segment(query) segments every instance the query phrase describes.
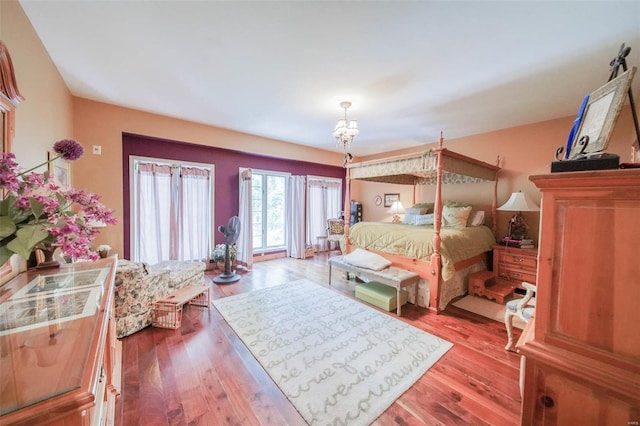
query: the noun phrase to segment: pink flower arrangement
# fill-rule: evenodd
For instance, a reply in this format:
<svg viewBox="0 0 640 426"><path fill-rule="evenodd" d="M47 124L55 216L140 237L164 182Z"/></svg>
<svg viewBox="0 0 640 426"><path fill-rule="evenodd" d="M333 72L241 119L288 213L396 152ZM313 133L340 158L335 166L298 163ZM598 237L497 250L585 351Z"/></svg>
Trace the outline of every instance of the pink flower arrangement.
<svg viewBox="0 0 640 426"><path fill-rule="evenodd" d="M47 173L41 174L32 171L50 162L43 163L24 172L20 171L14 153L3 153L0 162L0 187L5 195L0 203L0 264L4 263L11 255L17 254L27 259L35 248L46 249L59 247L64 255L73 258L96 260L99 256L91 247L91 243L98 231L88 223L101 222L107 224L117 224L112 211L99 202L98 195L69 187L61 189ZM54 144L54 150L58 155L50 161L61 158L71 161L78 159L83 153L82 145L73 140L62 140Z"/></svg>

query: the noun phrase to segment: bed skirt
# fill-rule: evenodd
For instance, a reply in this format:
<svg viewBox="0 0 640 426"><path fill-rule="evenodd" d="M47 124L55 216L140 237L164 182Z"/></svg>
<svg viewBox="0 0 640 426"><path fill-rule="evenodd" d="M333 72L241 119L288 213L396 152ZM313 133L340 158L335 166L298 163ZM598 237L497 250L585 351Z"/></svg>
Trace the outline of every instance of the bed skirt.
<svg viewBox="0 0 640 426"><path fill-rule="evenodd" d="M487 269L487 264L485 260L479 262L457 271L452 278L440 284L441 291L438 310L444 310L449 303L457 297L465 295L468 291L468 278L470 274L478 271ZM428 280L422 278L419 280L418 299L417 306L429 308L430 292ZM415 305L415 299L414 292L410 292L409 298L409 302Z"/></svg>

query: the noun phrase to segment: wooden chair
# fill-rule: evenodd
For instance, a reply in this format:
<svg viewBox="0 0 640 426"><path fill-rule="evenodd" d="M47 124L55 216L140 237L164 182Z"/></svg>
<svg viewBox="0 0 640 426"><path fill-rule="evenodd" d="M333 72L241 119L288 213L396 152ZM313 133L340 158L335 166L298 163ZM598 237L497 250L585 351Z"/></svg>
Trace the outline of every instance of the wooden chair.
<svg viewBox="0 0 640 426"><path fill-rule="evenodd" d="M507 302L505 312L505 323L508 339L508 341L505 350L512 351L513 342L512 323L513 317L517 316L526 323L534 316L536 300L535 298L536 286L527 282L521 283L526 290L525 296L520 299L515 299Z"/></svg>
<svg viewBox="0 0 640 426"><path fill-rule="evenodd" d="M337 218L335 219L327 219L327 240L329 247L328 246L329 254L331 251L331 244L335 243L339 250L340 240L344 234L345 224L344 219Z"/></svg>

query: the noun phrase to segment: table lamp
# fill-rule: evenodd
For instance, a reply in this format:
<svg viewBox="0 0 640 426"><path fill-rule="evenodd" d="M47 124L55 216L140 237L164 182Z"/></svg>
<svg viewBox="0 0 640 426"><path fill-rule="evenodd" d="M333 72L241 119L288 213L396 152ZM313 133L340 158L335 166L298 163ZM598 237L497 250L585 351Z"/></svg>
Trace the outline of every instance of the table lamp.
<svg viewBox="0 0 640 426"><path fill-rule="evenodd" d="M510 218L508 230L508 240L521 240L527 238L528 227L521 213L524 211L538 211L540 210L539 206L524 193L520 191L512 193L508 201L501 206L496 210L505 211L510 211L517 212Z"/></svg>
<svg viewBox="0 0 640 426"><path fill-rule="evenodd" d="M401 214L405 213L405 210L402 204L399 200L393 202L390 208L387 212L393 215L393 219L392 222L397 223L401 222L400 221L400 214Z"/></svg>

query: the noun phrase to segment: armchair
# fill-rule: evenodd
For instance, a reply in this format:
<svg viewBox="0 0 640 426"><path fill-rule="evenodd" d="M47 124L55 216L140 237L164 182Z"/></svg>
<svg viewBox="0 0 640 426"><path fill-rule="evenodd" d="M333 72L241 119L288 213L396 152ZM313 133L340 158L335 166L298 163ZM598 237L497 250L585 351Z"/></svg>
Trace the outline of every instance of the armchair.
<svg viewBox="0 0 640 426"><path fill-rule="evenodd" d="M525 296L520 299L515 299L507 302L505 312L505 323L508 340L505 350L509 351L513 351L513 342L512 321L514 316L518 316L523 322L528 322L533 316L535 312L536 299L534 295L536 291L536 286L527 282L521 283L526 290Z"/></svg>

